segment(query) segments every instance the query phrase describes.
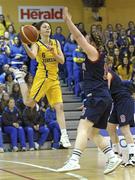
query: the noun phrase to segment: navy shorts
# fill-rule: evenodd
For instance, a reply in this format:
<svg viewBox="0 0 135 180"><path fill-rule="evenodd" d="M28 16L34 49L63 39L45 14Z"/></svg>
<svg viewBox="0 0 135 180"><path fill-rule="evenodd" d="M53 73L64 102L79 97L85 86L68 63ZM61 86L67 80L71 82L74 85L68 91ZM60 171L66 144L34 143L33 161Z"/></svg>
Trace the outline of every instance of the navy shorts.
<svg viewBox="0 0 135 180"><path fill-rule="evenodd" d="M89 96L91 97L87 97L85 102L84 103L84 110L83 108L82 114L80 118L85 120L86 119L94 123L93 127L100 129L106 129L107 125L108 118L109 118L112 106L112 101L111 97L95 97Z"/></svg>
<svg viewBox="0 0 135 180"><path fill-rule="evenodd" d="M114 103L114 105L112 113L110 117L109 122L113 124L119 124L119 126L124 126L129 124L132 128L134 125L134 102L132 98L125 98L121 100L116 103Z"/></svg>

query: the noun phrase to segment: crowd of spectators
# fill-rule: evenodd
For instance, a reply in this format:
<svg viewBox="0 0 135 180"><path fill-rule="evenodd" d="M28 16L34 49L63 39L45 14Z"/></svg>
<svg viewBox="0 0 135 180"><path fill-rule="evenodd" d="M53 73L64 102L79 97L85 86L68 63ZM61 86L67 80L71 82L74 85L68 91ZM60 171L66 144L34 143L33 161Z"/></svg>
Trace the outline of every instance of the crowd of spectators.
<svg viewBox="0 0 135 180"><path fill-rule="evenodd" d="M39 149L46 141L51 133L52 143L52 149L59 149L60 131L59 126L56 120L56 115L54 109L51 108L43 98L39 104L39 109L26 107L23 103L22 97L20 92L20 88L12 73L8 70L10 66L23 69L29 73L26 77L26 81L30 89L36 70L37 64L36 59L30 60L27 55L19 37L19 35L16 31L13 23L7 23L3 15L0 15L0 152L4 152L3 137L3 132L10 137L11 147L12 151L18 151L18 149L25 151L27 150L26 145L26 138L29 145L29 150ZM89 42L92 38L94 36L99 44L98 49L101 55L110 60L113 70L124 80L129 80L134 78L135 70L135 24L131 20L126 28L121 24L116 24L114 28L110 23L104 30L101 24L95 24L91 25L89 32L85 31L84 24L80 22L76 25ZM59 65L59 75L63 82L67 84L69 91L73 91L76 97L84 98L83 89L83 72L85 69L84 64L85 58L85 54L82 49L78 46L73 37L71 33L66 38L62 33L62 27L58 26L55 31L52 35L52 38L59 40L63 52L65 57L65 61L64 65ZM20 142L20 146L18 146L18 142Z"/></svg>

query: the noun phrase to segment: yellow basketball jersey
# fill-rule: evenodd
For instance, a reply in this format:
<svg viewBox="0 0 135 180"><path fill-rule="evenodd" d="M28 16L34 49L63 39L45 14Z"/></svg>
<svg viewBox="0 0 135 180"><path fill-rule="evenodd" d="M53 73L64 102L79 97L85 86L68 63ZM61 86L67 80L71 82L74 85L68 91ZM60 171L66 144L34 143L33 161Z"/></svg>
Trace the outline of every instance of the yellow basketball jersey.
<svg viewBox="0 0 135 180"><path fill-rule="evenodd" d="M37 42L39 49L38 47L38 52L36 58L36 59L38 63L38 67L37 71L41 73L38 74L44 73L47 78L54 80L58 79L58 63L54 57L47 48L47 47L43 42L39 41ZM53 39L51 39L50 42L51 46L53 46L55 53L58 54L58 48L57 41Z"/></svg>

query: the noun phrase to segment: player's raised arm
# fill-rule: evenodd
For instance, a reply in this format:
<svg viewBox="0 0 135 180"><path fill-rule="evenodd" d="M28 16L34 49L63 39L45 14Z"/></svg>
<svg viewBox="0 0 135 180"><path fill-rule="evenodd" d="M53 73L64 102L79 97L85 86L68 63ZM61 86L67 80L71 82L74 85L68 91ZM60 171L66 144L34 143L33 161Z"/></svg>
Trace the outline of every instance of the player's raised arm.
<svg viewBox="0 0 135 180"><path fill-rule="evenodd" d="M68 27L70 32L72 33L74 38L80 46L85 52L90 60L92 61L96 61L98 58L98 52L95 47L89 44L85 38L77 28L72 21L71 16L68 11L68 9L69 8L65 7L63 13L63 18Z"/></svg>

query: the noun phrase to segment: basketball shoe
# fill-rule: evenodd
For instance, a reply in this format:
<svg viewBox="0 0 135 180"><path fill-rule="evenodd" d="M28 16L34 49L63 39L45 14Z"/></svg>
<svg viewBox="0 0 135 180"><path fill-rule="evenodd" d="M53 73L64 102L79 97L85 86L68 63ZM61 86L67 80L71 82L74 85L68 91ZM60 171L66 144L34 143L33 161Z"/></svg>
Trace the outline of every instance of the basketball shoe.
<svg viewBox="0 0 135 180"><path fill-rule="evenodd" d="M68 160L70 161L67 161L65 165L61 168L57 169L57 172L65 172L70 171L79 170L80 169L80 165L79 162L71 159Z"/></svg>
<svg viewBox="0 0 135 180"><path fill-rule="evenodd" d="M135 165L135 156L131 155L130 154L129 159L127 163L125 163L125 168L126 166L130 166L134 167Z"/></svg>
<svg viewBox="0 0 135 180"><path fill-rule="evenodd" d="M113 171L122 163L122 159L118 157L115 155L114 157L110 158L108 162L106 164L105 171L104 169L104 174L107 174L112 172Z"/></svg>
<svg viewBox="0 0 135 180"><path fill-rule="evenodd" d="M70 144L69 138L67 134L62 134L61 136L60 143L63 147L67 148L71 147L71 142Z"/></svg>

